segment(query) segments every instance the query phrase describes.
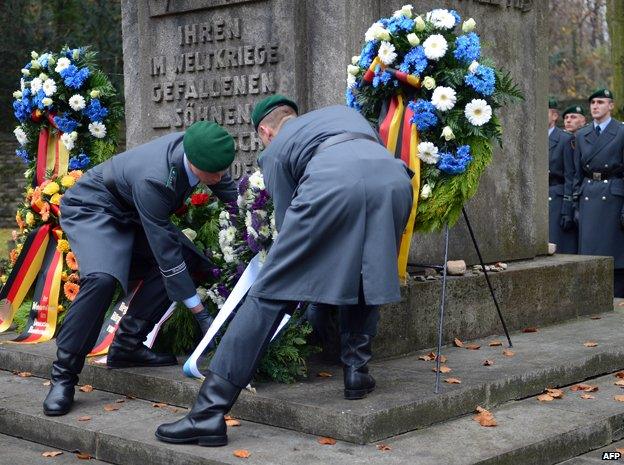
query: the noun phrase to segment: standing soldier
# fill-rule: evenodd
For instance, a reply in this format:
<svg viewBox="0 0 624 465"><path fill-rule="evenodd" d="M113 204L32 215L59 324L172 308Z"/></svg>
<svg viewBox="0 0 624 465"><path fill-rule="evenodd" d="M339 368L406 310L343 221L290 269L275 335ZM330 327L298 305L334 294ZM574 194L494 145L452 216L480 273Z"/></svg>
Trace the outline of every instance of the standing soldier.
<svg viewBox="0 0 624 465"><path fill-rule="evenodd" d="M96 342L106 312L119 282L126 293L130 280L142 280L127 314L121 320L108 353L107 365L112 368L134 366L157 366L177 364L175 357L169 354L156 354L143 345L145 338L173 301L183 302L206 327L210 316L201 304L191 273L206 272L211 263L170 221L170 217L183 203L198 182L203 182L223 201L234 201L237 197L236 185L224 172L234 159L234 142L229 133L215 123L200 121L189 127L186 132L169 134L120 154L88 171L63 197L61 204L61 225L69 240L80 267L80 290L70 309L57 337L57 360L52 364L51 379L52 385L43 405L45 415L63 415L69 411L73 403L75 386L88 354Z"/></svg>
<svg viewBox="0 0 624 465"><path fill-rule="evenodd" d="M572 197L574 174L573 153L572 142L573 136L557 127L556 123L559 117L559 112L556 100L550 98L549 103L549 235L549 242L556 244L558 253L577 253L577 236L575 228Z"/></svg>
<svg viewBox="0 0 624 465"><path fill-rule="evenodd" d="M624 158L624 127L621 122L611 117L614 106L614 97L612 92L607 89L600 89L589 97L591 115L593 122L577 131L574 157L576 170L574 191L579 202L579 253L587 255L613 256L614 260L614 296L624 298Z"/></svg>
<svg viewBox="0 0 624 465"><path fill-rule="evenodd" d="M564 126L565 130L573 134L579 129L587 124L586 119L585 111L582 106L578 105L574 105L569 107L563 112L562 117L564 121Z"/></svg>

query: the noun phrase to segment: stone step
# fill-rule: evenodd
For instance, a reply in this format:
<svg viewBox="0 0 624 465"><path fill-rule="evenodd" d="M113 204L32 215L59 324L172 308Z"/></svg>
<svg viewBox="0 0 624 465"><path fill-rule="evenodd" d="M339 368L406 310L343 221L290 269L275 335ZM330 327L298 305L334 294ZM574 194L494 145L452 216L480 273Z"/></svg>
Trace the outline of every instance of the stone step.
<svg viewBox="0 0 624 465"><path fill-rule="evenodd" d="M319 445L319 437L242 420L240 427L229 427L229 445L219 448L204 448L193 445L172 445L159 442L153 436L158 424L178 419L185 412L171 407L154 407L152 403L95 390L89 393L78 392L74 411L63 417L45 417L40 407L47 390L41 379L33 377L23 378L2 370L0 374L0 433L17 436L61 450L79 450L88 452L98 459L118 465L144 464L159 465L240 464L242 460L233 456L235 450L247 450L251 455L247 463L315 465L322 464L397 464L416 463L423 465L548 465L558 463L611 444L624 436L624 403L615 401L614 396L623 394L624 390L614 385L615 376L608 375L588 381L599 388L592 400L582 400L579 393L566 389L564 398L547 403L540 402L534 397L508 403L491 410L499 426L492 428L482 427L468 415L426 428L383 440L390 450L383 452L378 449L381 444L360 445L339 441L334 445ZM106 411L105 405L117 405L120 410ZM79 421L80 417L91 417L86 421Z"/></svg>
<svg viewBox="0 0 624 465"><path fill-rule="evenodd" d="M595 465L609 463L621 463L624 459L624 453L621 453L621 457L617 459L612 455L609 454L617 453L617 449L624 449L624 439L613 443L605 447L591 451L574 458L562 462L557 465Z"/></svg>
<svg viewBox="0 0 624 465"><path fill-rule="evenodd" d="M617 306L617 311L602 314L599 319L584 318L543 328L533 333L516 333L512 335L514 357L503 356L503 347L492 347L488 345L495 337L472 341L481 347L478 351L455 347L445 347L443 352L452 371L442 377L457 377L462 384L442 384L441 394L433 394L434 381L433 362L420 361L416 356L372 362L371 370L378 380L378 389L364 400L348 401L342 397L343 386L340 367L312 366L309 380L289 385L270 383L256 383L256 394L244 390L234 408L233 414L243 419L311 434L326 436L361 444L370 443L467 414L477 405L492 407L540 393L545 387L569 384L624 368L624 348L621 331L624 321L623 307ZM93 385L97 389L180 406L189 406L195 398L201 383L184 377L180 367L144 368L109 370L99 366L86 365L80 383ZM16 371L27 371L42 377L48 376L54 352L54 343L31 345L5 343L0 346L0 369ZM332 373L332 377L316 377L321 370ZM594 340L598 346L585 348L584 342ZM491 367L482 365L485 359L495 362Z"/></svg>
<svg viewBox="0 0 624 465"><path fill-rule="evenodd" d="M7 465L74 465L80 464L84 465L85 459L79 459L73 451L64 451L15 437L0 434L0 464ZM88 465L107 465L103 461L92 459L88 461ZM46 452L62 452L62 454L52 457L44 457L42 454Z"/></svg>

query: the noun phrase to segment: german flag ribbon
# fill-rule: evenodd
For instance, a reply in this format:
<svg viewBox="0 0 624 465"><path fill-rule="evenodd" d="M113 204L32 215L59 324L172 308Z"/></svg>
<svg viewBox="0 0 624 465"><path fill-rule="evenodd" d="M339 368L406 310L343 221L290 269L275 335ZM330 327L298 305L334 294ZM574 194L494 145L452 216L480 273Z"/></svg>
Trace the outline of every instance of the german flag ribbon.
<svg viewBox="0 0 624 465"><path fill-rule="evenodd" d="M46 179L48 173L52 173L54 177L67 174L69 161L69 152L60 138L62 134L58 129L54 121L54 115L48 115L48 120L52 128L57 130L52 132L51 128L42 127L39 134L36 168L36 181L37 185L41 185Z"/></svg>

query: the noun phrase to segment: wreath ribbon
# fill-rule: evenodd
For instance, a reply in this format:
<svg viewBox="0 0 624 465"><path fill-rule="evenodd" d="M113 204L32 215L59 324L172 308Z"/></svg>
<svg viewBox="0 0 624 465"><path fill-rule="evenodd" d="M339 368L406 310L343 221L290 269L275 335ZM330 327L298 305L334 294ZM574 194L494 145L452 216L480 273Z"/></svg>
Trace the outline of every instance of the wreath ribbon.
<svg viewBox="0 0 624 465"><path fill-rule="evenodd" d="M51 173L55 177L67 174L69 161L69 152L60 138L62 134L54 122L54 115L51 114L47 116L50 125L59 132L53 131L46 127L42 127L39 134L36 168L36 179L37 185L41 185L47 178L47 173Z"/></svg>

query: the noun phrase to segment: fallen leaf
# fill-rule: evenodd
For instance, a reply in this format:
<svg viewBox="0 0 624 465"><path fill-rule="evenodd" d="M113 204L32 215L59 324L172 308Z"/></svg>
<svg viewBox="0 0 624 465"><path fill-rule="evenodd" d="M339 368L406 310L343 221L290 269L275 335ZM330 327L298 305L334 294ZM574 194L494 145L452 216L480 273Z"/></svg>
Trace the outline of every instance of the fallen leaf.
<svg viewBox="0 0 624 465"><path fill-rule="evenodd" d="M121 398L119 399L118 399L114 402L119 403L125 403L125 399Z"/></svg>
<svg viewBox="0 0 624 465"><path fill-rule="evenodd" d="M454 338L454 340L453 342L456 347L463 347L464 345L464 343L460 340L458 338Z"/></svg>
<svg viewBox="0 0 624 465"><path fill-rule="evenodd" d="M503 350L502 354L507 357L513 357L515 354L516 353L510 350L506 349L504 350Z"/></svg>
<svg viewBox="0 0 624 465"><path fill-rule="evenodd" d="M33 376L31 372L17 372L17 376L20 377L25 378Z"/></svg>
<svg viewBox="0 0 624 465"><path fill-rule="evenodd" d="M246 458L250 457L251 453L247 450L235 450L233 453L234 456L238 458Z"/></svg>
<svg viewBox="0 0 624 465"><path fill-rule="evenodd" d="M125 395L125 398L129 400L132 400L136 399L136 396L129 395Z"/></svg>
<svg viewBox="0 0 624 465"><path fill-rule="evenodd" d="M391 449L391 447L389 445L382 443L376 445L377 450L384 452L392 450Z"/></svg>
<svg viewBox="0 0 624 465"><path fill-rule="evenodd" d="M418 357L419 360L426 361L431 361L435 359L435 354L431 353L423 355L422 355Z"/></svg>
<svg viewBox="0 0 624 465"><path fill-rule="evenodd" d="M480 345L476 344L469 344L465 346L466 349L471 350L476 350L480 349Z"/></svg>
<svg viewBox="0 0 624 465"><path fill-rule="evenodd" d="M578 384L571 387L570 390L574 392L578 391L591 392L595 392L599 390L598 386L593 386L580 383L582 384Z"/></svg>
<svg viewBox="0 0 624 465"><path fill-rule="evenodd" d="M483 365L486 366L490 366L494 365L494 361L490 360L486 360L488 359L484 360Z"/></svg>
<svg viewBox="0 0 624 465"><path fill-rule="evenodd" d="M493 347L502 346L502 342L499 340L494 340L496 341L491 341L489 344L490 347Z"/></svg>
<svg viewBox="0 0 624 465"><path fill-rule="evenodd" d="M534 327L527 327L522 330L523 333L533 333L538 332L538 328Z"/></svg>
<svg viewBox="0 0 624 465"><path fill-rule="evenodd" d="M318 439L318 443L322 445L334 445L336 444L336 440L332 438L328 437L322 437Z"/></svg>
<svg viewBox="0 0 624 465"><path fill-rule="evenodd" d="M76 455L77 458L83 460L88 460L92 459L92 457L89 453L83 452L78 452Z"/></svg>
<svg viewBox="0 0 624 465"><path fill-rule="evenodd" d="M447 366L441 365L440 368L440 373L448 373L452 371L452 369ZM435 367L431 369L433 370L431 371L437 372L436 367Z"/></svg>
<svg viewBox="0 0 624 465"><path fill-rule="evenodd" d="M224 421L226 421L226 425L229 427L236 427L241 425L240 421L236 419L228 419Z"/></svg>
<svg viewBox="0 0 624 465"><path fill-rule="evenodd" d="M90 416L82 416L77 418L77 421L87 421L91 420L92 417Z"/></svg>
<svg viewBox="0 0 624 465"><path fill-rule="evenodd" d="M333 375L332 373L324 371L320 371L322 372L317 373L317 377L326 378L332 377Z"/></svg>
<svg viewBox="0 0 624 465"><path fill-rule="evenodd" d="M41 384L44 386L50 386L51 384L51 382L49 380L44 382Z"/></svg>
<svg viewBox="0 0 624 465"><path fill-rule="evenodd" d="M497 423L493 416L493 414L487 410L477 405L476 410L479 413L472 419L478 422L481 426L486 427L493 427L497 426Z"/></svg>
<svg viewBox="0 0 624 465"><path fill-rule="evenodd" d="M616 448L616 451L622 454L624 454L624 448Z"/></svg>
<svg viewBox="0 0 624 465"><path fill-rule="evenodd" d="M614 383L616 385L620 387L624 387L624 379L620 379Z"/></svg>
<svg viewBox="0 0 624 465"><path fill-rule="evenodd" d="M234 419L231 415L227 414L225 415L224 416L224 420L230 420Z"/></svg>
<svg viewBox="0 0 624 465"><path fill-rule="evenodd" d="M593 341L588 341L583 344L586 347L591 348L599 346L597 345L599 344Z"/></svg>
<svg viewBox="0 0 624 465"><path fill-rule="evenodd" d="M461 380L457 378L447 378L443 381L449 384L461 384Z"/></svg>
<svg viewBox="0 0 624 465"><path fill-rule="evenodd" d="M589 394L581 394L580 398L581 397L583 399L594 399L595 397Z"/></svg>
<svg viewBox="0 0 624 465"><path fill-rule="evenodd" d="M477 406L475 410L477 413L490 412L484 408L480 406Z"/></svg>
<svg viewBox="0 0 624 465"><path fill-rule="evenodd" d="M549 402L554 400L554 399L551 395L547 394L543 394L537 397L538 401L543 402Z"/></svg>
<svg viewBox="0 0 624 465"><path fill-rule="evenodd" d="M42 455L44 457L55 457L63 454L63 452L61 451L45 451L47 452L43 452Z"/></svg>
<svg viewBox="0 0 624 465"><path fill-rule="evenodd" d="M153 402L152 407L157 408L162 408L167 407L167 404L165 403L154 403Z"/></svg>
<svg viewBox="0 0 624 465"><path fill-rule="evenodd" d="M593 316L591 317L589 318L593 320L597 320L601 319L601 316Z"/></svg>
<svg viewBox="0 0 624 465"><path fill-rule="evenodd" d="M614 396L614 399L619 402L624 402L624 395L618 395Z"/></svg>
<svg viewBox="0 0 624 465"><path fill-rule="evenodd" d="M563 390L559 389L554 389L548 388L547 390L546 388L546 393L555 399L559 399L563 398L564 394Z"/></svg>
<svg viewBox="0 0 624 465"><path fill-rule="evenodd" d="M89 393L93 391L93 386L87 384L80 387L79 390L82 392Z"/></svg>
<svg viewBox="0 0 624 465"><path fill-rule="evenodd" d="M620 371L616 373L613 375L618 378L624 378L624 371Z"/></svg>
<svg viewBox="0 0 624 465"><path fill-rule="evenodd" d="M104 410L108 412L115 411L119 410L121 408L117 405L113 404L107 404L105 405L104 406Z"/></svg>
<svg viewBox="0 0 624 465"><path fill-rule="evenodd" d="M440 363L443 364L447 362L447 357L443 355L442 355L438 358L440 358Z"/></svg>

